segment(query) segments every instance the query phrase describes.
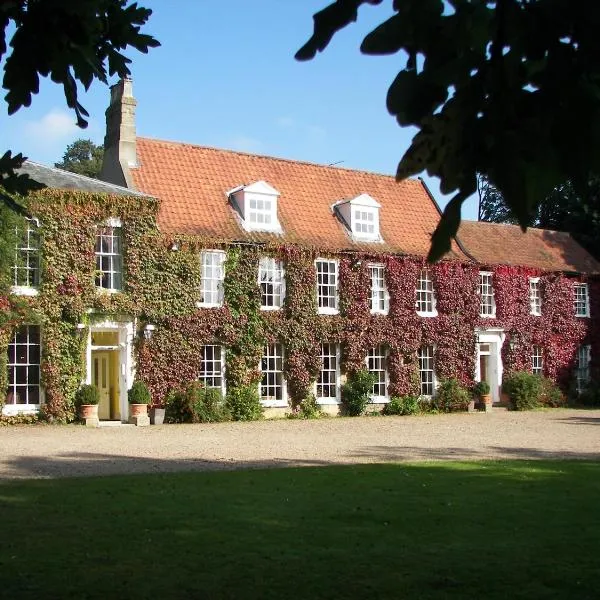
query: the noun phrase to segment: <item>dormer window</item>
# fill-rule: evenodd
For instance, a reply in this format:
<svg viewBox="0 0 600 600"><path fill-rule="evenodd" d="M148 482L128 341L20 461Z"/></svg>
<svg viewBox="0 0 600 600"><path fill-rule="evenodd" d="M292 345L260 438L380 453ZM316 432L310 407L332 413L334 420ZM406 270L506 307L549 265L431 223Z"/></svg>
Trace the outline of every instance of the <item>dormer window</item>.
<svg viewBox="0 0 600 600"><path fill-rule="evenodd" d="M278 217L278 204L279 192L263 180L247 185L240 186L229 191L227 195L240 217L242 226L247 231L258 231L282 233L282 229Z"/></svg>
<svg viewBox="0 0 600 600"><path fill-rule="evenodd" d="M369 242L383 242L379 229L379 211L381 206L377 201L367 194L362 194L354 198L340 201L333 205L333 209L342 223L346 226L350 234L356 241Z"/></svg>

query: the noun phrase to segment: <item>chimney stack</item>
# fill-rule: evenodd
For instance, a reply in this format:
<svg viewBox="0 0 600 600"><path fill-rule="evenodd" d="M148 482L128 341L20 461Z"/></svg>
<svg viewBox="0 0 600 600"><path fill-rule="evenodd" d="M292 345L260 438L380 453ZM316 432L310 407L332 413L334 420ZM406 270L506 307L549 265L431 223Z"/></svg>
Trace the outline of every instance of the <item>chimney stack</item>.
<svg viewBox="0 0 600 600"><path fill-rule="evenodd" d="M104 156L100 179L115 184L130 188L135 189L132 180L129 169L137 166L136 145L135 111L137 103L133 96L131 79L127 78L121 80L110 88L111 93L110 104L106 112L106 133L104 141Z"/></svg>

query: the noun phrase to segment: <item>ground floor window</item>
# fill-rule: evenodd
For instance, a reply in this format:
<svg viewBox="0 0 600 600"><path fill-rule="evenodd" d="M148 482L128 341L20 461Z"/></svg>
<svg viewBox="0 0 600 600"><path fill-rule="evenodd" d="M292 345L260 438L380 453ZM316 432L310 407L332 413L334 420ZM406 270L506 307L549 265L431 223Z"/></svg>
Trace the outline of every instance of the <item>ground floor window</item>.
<svg viewBox="0 0 600 600"><path fill-rule="evenodd" d="M18 328L14 333L8 347L8 384L6 404L29 405L40 405L40 328L36 325L25 325Z"/></svg>
<svg viewBox="0 0 600 600"><path fill-rule="evenodd" d="M375 381L373 386L372 395L375 397L387 397L387 351L384 345L379 345L369 350L367 357L367 365L369 372L375 376Z"/></svg>
<svg viewBox="0 0 600 600"><path fill-rule="evenodd" d="M590 345L583 345L578 348L576 367L576 377L577 391L580 393L586 388L590 381L590 369L591 349Z"/></svg>
<svg viewBox="0 0 600 600"><path fill-rule="evenodd" d="M279 344L269 344L264 347L263 354L261 361L261 374L260 393L261 401L270 402L276 401L281 403L284 399L283 355L283 346Z"/></svg>
<svg viewBox="0 0 600 600"><path fill-rule="evenodd" d="M224 387L224 372L223 349L221 345L203 345L200 373L199 378L205 386L223 391Z"/></svg>
<svg viewBox="0 0 600 600"><path fill-rule="evenodd" d="M419 362L419 370L421 395L426 396L432 396L434 392L434 350L433 346L429 345L420 348L418 356Z"/></svg>
<svg viewBox="0 0 600 600"><path fill-rule="evenodd" d="M543 351L541 346L534 345L532 349L532 356L531 354L532 362L532 373L534 374L543 375Z"/></svg>
<svg viewBox="0 0 600 600"><path fill-rule="evenodd" d="M334 402L338 400L339 367L338 350L338 344L324 343L321 346L321 368L318 374L316 396L319 401L329 401Z"/></svg>

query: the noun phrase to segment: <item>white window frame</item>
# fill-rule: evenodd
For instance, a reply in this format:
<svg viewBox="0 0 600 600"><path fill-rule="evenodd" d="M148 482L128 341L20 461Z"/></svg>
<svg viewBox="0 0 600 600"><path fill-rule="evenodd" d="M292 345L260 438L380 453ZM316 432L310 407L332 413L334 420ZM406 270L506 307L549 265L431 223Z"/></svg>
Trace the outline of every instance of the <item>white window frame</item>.
<svg viewBox="0 0 600 600"><path fill-rule="evenodd" d="M225 275L225 270L224 266L226 255L224 251L212 249L202 250L200 255L201 265L201 290L200 288L201 299L196 306L207 308L223 306L223 286ZM209 293L212 299L208 302L204 300ZM210 268L210 276L207 275Z"/></svg>
<svg viewBox="0 0 600 600"><path fill-rule="evenodd" d="M574 308L575 316L585 318L590 316L589 288L587 283L576 283L573 285L574 303Z"/></svg>
<svg viewBox="0 0 600 600"><path fill-rule="evenodd" d="M437 386L437 382L435 370L435 346L431 344L427 344L418 348L417 357L419 364L420 397L429 398L433 397ZM423 393L424 386L431 386L431 393ZM429 380L429 376L425 382L423 376L426 373L431 373L430 382ZM427 364L423 362L427 360Z"/></svg>
<svg viewBox="0 0 600 600"><path fill-rule="evenodd" d="M225 363L225 346L218 344L205 344L202 348L202 355L200 365L200 370L198 380L204 384L207 388L220 390L224 399L226 394ZM207 348L211 348L213 353L212 358L207 358L206 352ZM216 379L220 379L220 385L216 386L208 382ZM219 356L215 359L215 352ZM213 365L212 370L209 366Z"/></svg>
<svg viewBox="0 0 600 600"><path fill-rule="evenodd" d="M339 265L336 259L317 258L315 261L316 279L317 309L319 314L338 314L339 310ZM321 295L321 288L333 289L333 294ZM329 267L333 266L333 271L330 270L326 273L319 268L326 263ZM328 283L320 283L320 277L327 277ZM321 306L321 303L327 299L327 306ZM328 305L333 303L333 306Z"/></svg>
<svg viewBox="0 0 600 600"><path fill-rule="evenodd" d="M276 198L268 197L251 197L247 199L248 204L247 209L247 220L249 228L261 230L265 229L269 230L274 228L278 222L277 219L277 205Z"/></svg>
<svg viewBox="0 0 600 600"><path fill-rule="evenodd" d="M372 374L375 374L378 378L373 387L370 397L372 403L385 403L389 402L388 385L389 387L389 371L388 366L389 350L385 345L381 344L368 350L365 360L367 370ZM375 394L375 386L381 386L384 386L385 395ZM383 382L381 379L381 373L383 373Z"/></svg>
<svg viewBox="0 0 600 600"><path fill-rule="evenodd" d="M478 285L480 300L480 309L479 311L480 317L487 318L496 318L496 313L495 296L493 284L493 273L488 271L480 271L479 274L479 287ZM484 302L484 298L490 298L490 302ZM487 281L483 281L485 277ZM488 308L489 305L489 312L487 312Z"/></svg>
<svg viewBox="0 0 600 600"><path fill-rule="evenodd" d="M7 353L10 354L10 346L14 347L13 361L11 362L7 355L7 399L3 411L4 414L16 414L24 412L36 412L45 399L41 382L42 344L42 334L40 325L29 324L25 324L15 328L11 340L9 341ZM8 402L9 394L17 394L18 389L25 389L27 403ZM16 384L16 368L26 368L26 384ZM17 362L17 351L16 349L18 345L26 346L26 362ZM38 391L38 403L29 403L29 387L37 387ZM34 344L30 343L30 328L35 327L38 329L38 343ZM30 362L30 348L38 346L38 363ZM37 367L37 384L29 384L30 369ZM26 338L26 342L17 344L17 336L23 328L27 328ZM9 383L12 377L13 383Z"/></svg>
<svg viewBox="0 0 600 600"><path fill-rule="evenodd" d="M121 221L117 219L109 219L106 224L97 228L96 232L95 249L96 271L95 285L97 290L107 293L115 293L123 290L124 282L124 275L123 236ZM108 240L109 250L105 252L102 248L103 239ZM109 269L102 268L103 259L107 259L109 263ZM102 284L105 276L108 276L109 285L106 287ZM118 251L114 251L115 245L115 240L118 240ZM120 281L116 282L117 273Z"/></svg>
<svg viewBox="0 0 600 600"><path fill-rule="evenodd" d="M576 377L576 388L578 393L582 393L590 382L591 380L590 368L591 356L591 345L587 344L578 347L576 360L577 360L575 373Z"/></svg>
<svg viewBox="0 0 600 600"><path fill-rule="evenodd" d="M15 259L12 268L12 276L13 284L10 292L17 295L22 295L33 296L38 294L41 277L40 252L39 224L37 219L26 217L22 226L15 226ZM19 274L25 272L26 278L28 282L24 284L19 282ZM28 283L31 278L32 283Z"/></svg>
<svg viewBox="0 0 600 600"><path fill-rule="evenodd" d="M427 268L423 268L419 273L416 290L416 311L419 316L424 317L433 317L437 316L436 300L432 274L431 270ZM427 307L427 303L431 305L431 310L422 309L423 306Z"/></svg>
<svg viewBox="0 0 600 600"><path fill-rule="evenodd" d="M320 345L320 350L321 366L317 380L314 385L314 391L317 402L322 405L332 405L341 403L341 382L340 359L341 359L340 344L327 342ZM319 396L319 386L328 385L332 385L331 383L323 384L321 380L323 373L334 374L335 380L335 396ZM324 369L324 359L335 359L335 369ZM333 354L330 352L333 346Z"/></svg>
<svg viewBox="0 0 600 600"><path fill-rule="evenodd" d="M270 310L278 310L282 308L285 300L285 270L283 265L283 261L270 257L261 257L259 261L258 279L258 283L261 290L261 310L269 311ZM273 304L270 305L264 301L271 296ZM271 292L267 291L270 285Z"/></svg>
<svg viewBox="0 0 600 600"><path fill-rule="evenodd" d="M377 239L379 234L378 219L378 209L364 206L351 206L352 214L352 233L358 238L373 239Z"/></svg>
<svg viewBox="0 0 600 600"><path fill-rule="evenodd" d="M261 379L258 385L258 391L262 407L269 408L279 408L288 406L287 399L287 383L285 379L284 369L285 359L285 349L282 343L276 343L274 344L266 344L263 349L263 353L259 364L259 368L261 375ZM279 400L276 397L263 395L263 387L280 387L282 396ZM280 378L280 383L271 384L267 383L266 386L263 386L263 376L272 373L279 374ZM274 360L280 360L281 369L269 369L267 364L267 370L263 369L263 361Z"/></svg>
<svg viewBox="0 0 600 600"><path fill-rule="evenodd" d="M371 285L370 308L371 314L380 314L387 315L389 311L389 295L386 282L385 271L385 265L376 263L369 264L369 266Z"/></svg>
<svg viewBox="0 0 600 600"><path fill-rule="evenodd" d="M533 345L531 353L531 360L532 374L543 375L544 371L544 356L543 347L539 345Z"/></svg>
<svg viewBox="0 0 600 600"><path fill-rule="evenodd" d="M534 316L541 316L541 306L542 302L541 293L540 277L529 277L529 288L530 310L530 314Z"/></svg>

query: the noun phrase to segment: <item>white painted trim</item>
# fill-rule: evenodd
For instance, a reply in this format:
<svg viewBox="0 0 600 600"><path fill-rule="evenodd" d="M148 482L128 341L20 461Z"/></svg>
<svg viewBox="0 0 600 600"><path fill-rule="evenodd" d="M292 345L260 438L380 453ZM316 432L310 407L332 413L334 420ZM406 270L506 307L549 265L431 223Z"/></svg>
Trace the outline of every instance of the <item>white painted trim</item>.
<svg viewBox="0 0 600 600"><path fill-rule="evenodd" d="M108 226L106 227L121 228L122 226L122 222L120 218L116 217L111 217L105 220L105 226Z"/></svg>
<svg viewBox="0 0 600 600"><path fill-rule="evenodd" d="M317 403L323 406L334 405L341 405L341 368L340 364L341 360L341 344L338 342L324 342L332 344L335 346L336 354L336 398L322 397L317 396L317 381L314 382L313 387L313 391Z"/></svg>
<svg viewBox="0 0 600 600"><path fill-rule="evenodd" d="M261 406L265 408L289 408L288 401L288 396L287 381L285 377L285 369L286 349L283 343L277 342L273 345L278 345L281 347L282 367L282 400L262 400L261 394L262 368L262 354L258 365L258 369L261 374L261 378L258 382L258 393ZM265 344L265 346L271 345L272 344Z"/></svg>
<svg viewBox="0 0 600 600"><path fill-rule="evenodd" d="M493 344L494 348L494 352L490 353L490 361L494 361L494 367L496 371L496 381L492 382L494 385L490 385L493 402L499 402L503 375L502 349L506 336L503 329L499 328L483 329L477 328L475 331L476 338L475 359L475 382L481 381L480 364L480 355L479 344Z"/></svg>
<svg viewBox="0 0 600 600"><path fill-rule="evenodd" d="M33 297L38 295L39 291L38 287L30 286L12 286L10 293L16 296L22 296Z"/></svg>

